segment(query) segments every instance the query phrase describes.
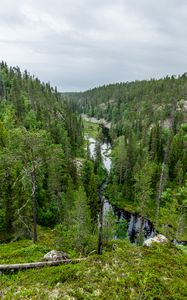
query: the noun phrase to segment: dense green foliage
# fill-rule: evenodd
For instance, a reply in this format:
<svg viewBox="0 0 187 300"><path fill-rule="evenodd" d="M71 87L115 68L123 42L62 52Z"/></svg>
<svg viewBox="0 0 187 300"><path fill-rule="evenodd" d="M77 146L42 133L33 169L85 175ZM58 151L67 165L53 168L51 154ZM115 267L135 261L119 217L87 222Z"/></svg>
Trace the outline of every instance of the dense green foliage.
<svg viewBox="0 0 187 300"><path fill-rule="evenodd" d="M107 192L110 202L120 207L139 212L144 217L148 217L154 222L156 229L166 234L171 239L176 238L179 240L187 239L187 200L186 196L187 188L186 184L187 158L187 73L177 77L167 77L163 79L114 84L97 88L81 93L72 93L65 95L69 100L74 111L86 114L91 117L104 118L107 122L111 122L110 135L112 139L113 149L113 166Z"/></svg>
<svg viewBox="0 0 187 300"><path fill-rule="evenodd" d="M83 141L82 122L70 110L68 106L56 90L48 84L41 83L38 79L33 76L29 75L27 71L22 74L19 68L9 68L5 63L1 63L0 66L0 240L5 240L13 238L19 238L24 236L30 238L33 236L33 223L34 225L34 239L37 239L36 225L40 224L44 226L54 226L55 224L62 223L65 218L67 209L73 209L73 202L69 196L73 190L77 190L79 179L76 167L75 158L77 156L83 155Z"/></svg>
<svg viewBox="0 0 187 300"><path fill-rule="evenodd" d="M75 113L82 113L99 118L104 118L111 123L110 135L113 147L112 157L113 163L106 192L111 202L116 206L139 212L142 218L149 217L154 223L156 229L165 234L169 239L187 240L186 214L187 200L187 141L186 108L187 78L185 74L179 77L106 86L79 94L68 94L68 101L48 84L42 83L26 71L22 74L18 68L10 68L4 63L0 63L0 242L0 264L40 261L47 252L54 249L67 251L72 258L81 255L88 256L86 261L76 265L65 265L0 274L0 298L5 299L159 299L187 299L186 282L187 273L186 247L176 247L172 244L158 245L148 248L130 244L127 240L127 224L125 220L118 220L111 209L104 217L102 235L104 251L102 256L93 255L97 248L97 237L99 205L98 189L107 177L103 166L101 151L102 133L98 125L83 120ZM95 158L90 157L88 137L96 138ZM141 244L141 235L137 241Z"/></svg>

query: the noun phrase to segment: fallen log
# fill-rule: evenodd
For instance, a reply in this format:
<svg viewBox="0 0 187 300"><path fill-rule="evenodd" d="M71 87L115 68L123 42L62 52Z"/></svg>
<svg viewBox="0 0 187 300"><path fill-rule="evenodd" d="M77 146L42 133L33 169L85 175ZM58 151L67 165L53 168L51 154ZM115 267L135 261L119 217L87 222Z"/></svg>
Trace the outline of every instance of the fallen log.
<svg viewBox="0 0 187 300"><path fill-rule="evenodd" d="M38 268L46 266L56 266L62 264L67 264L71 263L73 264L78 263L82 261L86 260L86 258L80 258L78 259L69 259L63 260L51 261L37 262L29 263L11 264L6 264L0 265L0 271L6 271L10 270L11 271L16 270L20 270L34 268Z"/></svg>

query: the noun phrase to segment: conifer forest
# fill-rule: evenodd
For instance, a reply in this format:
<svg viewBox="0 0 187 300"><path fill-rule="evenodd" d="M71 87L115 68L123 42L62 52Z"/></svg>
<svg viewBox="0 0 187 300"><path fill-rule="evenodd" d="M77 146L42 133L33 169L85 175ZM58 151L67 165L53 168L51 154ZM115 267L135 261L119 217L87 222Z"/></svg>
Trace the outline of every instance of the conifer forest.
<svg viewBox="0 0 187 300"><path fill-rule="evenodd" d="M178 300L187 299L187 117L187 73L176 76L169 76L159 79L141 80L105 85L82 92L60 92L49 83L45 83L27 71L21 71L19 67L10 67L3 60L0 64L0 298L7 299L149 299ZM34 268L31 263L44 262L44 255L52 250L58 251L53 262L57 265ZM156 238L160 238L159 242L152 242ZM23 264L31 264L24 268Z"/></svg>

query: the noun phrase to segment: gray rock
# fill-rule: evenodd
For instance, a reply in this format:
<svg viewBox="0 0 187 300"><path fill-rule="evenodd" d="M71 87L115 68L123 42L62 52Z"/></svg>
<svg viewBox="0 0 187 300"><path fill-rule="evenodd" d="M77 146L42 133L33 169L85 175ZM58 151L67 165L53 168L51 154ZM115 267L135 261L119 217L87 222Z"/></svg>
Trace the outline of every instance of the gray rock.
<svg viewBox="0 0 187 300"><path fill-rule="evenodd" d="M44 255L44 259L48 261L55 261L69 259L70 257L65 253L66 252L53 250Z"/></svg>
<svg viewBox="0 0 187 300"><path fill-rule="evenodd" d="M149 247L154 243L157 243L164 244L169 242L167 238L163 235L161 234L156 235L155 237L147 239L148 240L144 241L143 245Z"/></svg>

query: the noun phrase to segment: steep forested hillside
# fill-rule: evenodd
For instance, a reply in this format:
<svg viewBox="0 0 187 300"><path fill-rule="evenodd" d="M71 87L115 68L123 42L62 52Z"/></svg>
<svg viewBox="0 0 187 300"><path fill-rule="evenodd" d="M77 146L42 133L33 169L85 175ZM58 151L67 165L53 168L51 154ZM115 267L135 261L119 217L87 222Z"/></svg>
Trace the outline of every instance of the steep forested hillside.
<svg viewBox="0 0 187 300"><path fill-rule="evenodd" d="M175 77L173 76L158 80L142 81L114 84L97 88L81 93L66 94L74 110L79 113L83 113L89 116L99 118L104 118L111 123L110 135L112 139L113 147L113 167L107 192L111 202L118 207L125 207L126 209L139 212L143 218L148 217L153 221L157 230L164 233L170 238L187 239L187 217L186 213L187 205L187 128L187 73L181 76Z"/></svg>
<svg viewBox="0 0 187 300"><path fill-rule="evenodd" d="M22 74L19 68L10 68L3 61L0 65L0 240L16 239L21 237L25 237L37 239L37 232L36 225L53 226L61 221L66 213L68 207L72 205L69 201L68 194L77 188L78 178L76 167L74 160L75 156L81 155L83 148L82 123L70 110L68 106L59 95L56 89L53 89L49 84L41 83L39 79L32 76L26 71Z"/></svg>

